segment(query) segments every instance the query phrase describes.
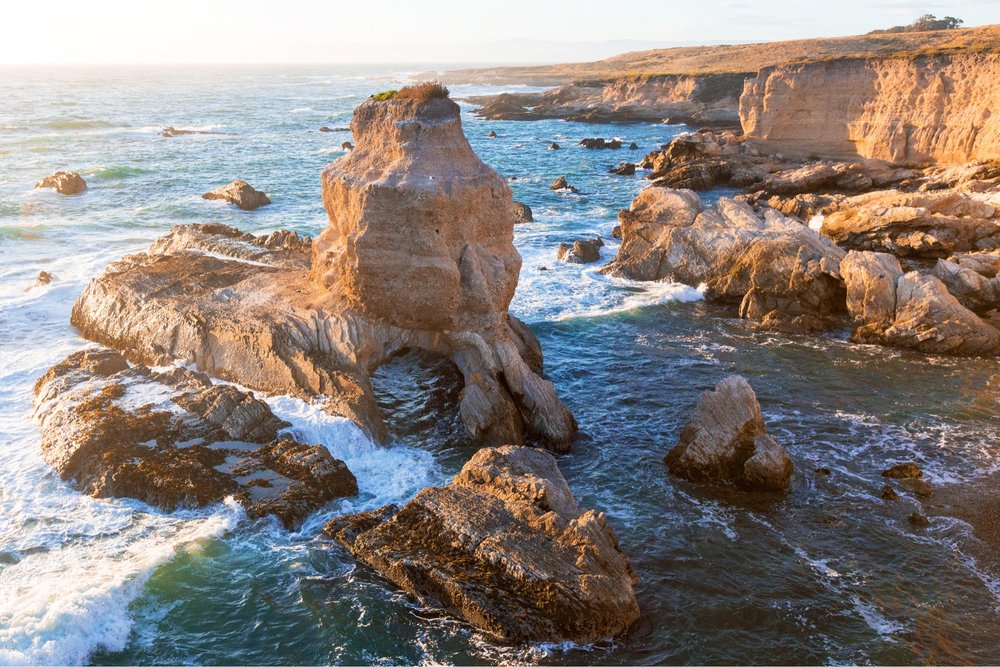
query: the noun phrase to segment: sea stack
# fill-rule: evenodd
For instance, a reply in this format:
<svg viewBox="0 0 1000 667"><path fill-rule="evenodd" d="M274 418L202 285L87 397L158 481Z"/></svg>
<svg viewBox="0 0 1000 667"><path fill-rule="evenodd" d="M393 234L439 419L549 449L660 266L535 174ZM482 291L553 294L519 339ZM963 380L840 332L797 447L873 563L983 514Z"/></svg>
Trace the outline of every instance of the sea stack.
<svg viewBox="0 0 1000 667"><path fill-rule="evenodd" d="M334 163L323 173L323 196L331 224L314 243L286 231L259 238L222 225L180 225L144 253L124 258L91 283L74 306L72 321L86 337L121 350L133 363L160 364L182 359L206 372L261 391L325 398L328 410L352 419L377 441L387 440L387 430L374 397L370 374L395 355L415 349L452 359L464 377L459 416L472 438L481 445L521 444L526 436L556 451L569 449L577 423L542 375L540 346L530 330L506 311L517 284L521 260L513 244L514 208L505 180L476 157L462 132L458 107L441 87L429 84L371 98L357 108L351 125L358 147Z"/></svg>

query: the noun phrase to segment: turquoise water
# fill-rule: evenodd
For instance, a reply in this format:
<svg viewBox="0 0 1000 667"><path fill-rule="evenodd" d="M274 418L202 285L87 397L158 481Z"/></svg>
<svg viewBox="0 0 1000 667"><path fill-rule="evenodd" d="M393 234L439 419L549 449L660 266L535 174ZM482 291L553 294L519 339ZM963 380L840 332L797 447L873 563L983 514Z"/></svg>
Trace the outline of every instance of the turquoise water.
<svg viewBox="0 0 1000 667"><path fill-rule="evenodd" d="M381 370L375 384L392 419L393 446L374 447L350 425L285 396L268 399L302 439L324 443L358 475L362 496L333 503L292 534L270 521L246 521L232 505L166 515L136 502L84 498L58 479L39 455L37 427L30 418L31 384L48 366L86 344L68 324L70 306L89 279L120 255L141 250L175 224L216 220L256 233L285 227L314 235L325 226L318 175L350 133L318 133L319 126L345 127L354 106L373 92L403 83L410 73L390 68L236 67L0 71L0 517L0 662L21 663L683 663L1000 662L1000 583L997 559L960 520L935 515L928 530L912 530L905 517L920 505L909 496L890 506L878 499L882 469L895 462L917 460L934 483L986 487L998 461L996 361L931 358L846 343L846 330L815 338L756 333L687 286L629 284L555 259L555 245L600 232L609 241L602 262L615 254L610 234L616 215L644 185L640 179L607 175L607 167L640 156L686 128L656 124L609 126L558 122L484 122L464 113L465 133L482 158L511 180L514 196L534 209L536 221L514 231L525 264L512 310L531 325L543 343L548 374L580 421L582 437L559 464L581 503L605 510L638 573L641 619L616 641L594 646L501 646L455 620L416 605L319 535L329 516L406 500L426 485L447 482L472 452L456 417L454 371L426 359L404 358ZM701 393L732 371L746 375L756 389L771 431L788 449L797 467L791 492L781 499L763 499L693 486L667 477L661 462ZM270 194L274 205L249 213L199 198L202 192L240 177ZM31 189L36 180L58 169L77 169L91 186L83 196L68 197ZM641 150L587 151L574 145L587 136L617 136ZM562 174L583 194L552 193L546 186ZM219 134L160 137L165 125ZM51 286L29 289L40 269L57 276ZM489 91L482 87L453 87L453 97Z"/></svg>

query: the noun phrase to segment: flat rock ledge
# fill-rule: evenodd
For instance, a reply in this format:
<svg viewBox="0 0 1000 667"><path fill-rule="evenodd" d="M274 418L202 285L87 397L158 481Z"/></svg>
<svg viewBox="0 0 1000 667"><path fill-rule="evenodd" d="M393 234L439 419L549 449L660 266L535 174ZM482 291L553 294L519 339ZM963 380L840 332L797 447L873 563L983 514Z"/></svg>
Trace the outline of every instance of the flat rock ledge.
<svg viewBox="0 0 1000 667"><path fill-rule="evenodd" d="M390 100L371 99L357 108L352 123L357 149L333 162L323 173L323 198L331 223L315 241L284 230L259 238L219 224L178 226L144 252L115 262L90 283L74 306L71 322L89 339L123 352L134 364L165 365L180 359L211 375L260 391L325 399L327 410L354 420L374 441L387 442L388 431L375 399L371 377L377 368L402 352L421 351L452 360L465 382L459 398L459 415L471 438L484 447L532 442L563 452L570 449L577 423L543 375L541 347L529 328L508 314L522 261L513 244L514 211L510 189L501 176L478 159L462 133L459 106L447 98L413 99L401 94Z"/></svg>
<svg viewBox="0 0 1000 667"><path fill-rule="evenodd" d="M714 390L703 393L691 419L681 432L679 443L664 457L671 473L695 482L716 483L730 483L749 491L782 491L788 488L794 465L783 447L767 433L756 396L745 378L733 374L720 382Z"/></svg>
<svg viewBox="0 0 1000 667"><path fill-rule="evenodd" d="M251 211L263 206L271 204L269 197L263 192L257 190L244 181L238 179L226 185L203 194L202 198L209 200L223 200L238 206L241 210Z"/></svg>
<svg viewBox="0 0 1000 667"><path fill-rule="evenodd" d="M85 181L78 173L74 172L59 171L38 181L34 188L48 188L55 189L59 194L68 195L73 195L81 193L87 189L87 185Z"/></svg>
<svg viewBox="0 0 1000 667"><path fill-rule="evenodd" d="M536 448L508 447L480 449L448 486L426 488L402 508L392 505L369 512L339 517L327 524L325 532L345 546L355 557L425 604L440 607L491 634L510 642L563 642L590 643L617 635L640 616L634 590L636 574L602 513L579 508L552 455Z"/></svg>
<svg viewBox="0 0 1000 667"><path fill-rule="evenodd" d="M159 372L143 366L130 367L121 353L97 349L76 352L49 370L35 385L35 415L41 425L41 454L65 480L84 493L97 497L124 497L137 499L167 511L212 504L232 495L252 518L274 514L287 527L294 527L308 515L336 497L357 495L357 481L349 469L323 446L302 444L280 433L290 425L275 416L266 405L251 394L227 385L214 385L206 375L179 368Z"/></svg>

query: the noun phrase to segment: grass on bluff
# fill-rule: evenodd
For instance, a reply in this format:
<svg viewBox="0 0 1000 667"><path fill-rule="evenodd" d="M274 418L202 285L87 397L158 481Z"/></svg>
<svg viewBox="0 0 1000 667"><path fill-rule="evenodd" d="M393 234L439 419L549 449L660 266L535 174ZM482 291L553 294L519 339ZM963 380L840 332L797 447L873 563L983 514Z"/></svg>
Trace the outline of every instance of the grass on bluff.
<svg viewBox="0 0 1000 667"><path fill-rule="evenodd" d="M372 96L372 99L379 101L385 101L390 99L407 100L412 100L418 102L426 102L435 99L449 97L449 90L438 82L426 82L407 86L398 90L389 90L380 92Z"/></svg>

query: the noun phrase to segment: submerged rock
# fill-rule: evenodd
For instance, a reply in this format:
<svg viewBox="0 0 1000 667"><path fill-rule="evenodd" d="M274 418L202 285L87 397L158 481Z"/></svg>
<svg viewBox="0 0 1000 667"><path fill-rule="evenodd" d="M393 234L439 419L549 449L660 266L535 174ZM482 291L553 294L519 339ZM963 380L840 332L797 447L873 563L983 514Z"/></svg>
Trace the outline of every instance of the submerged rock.
<svg viewBox="0 0 1000 667"><path fill-rule="evenodd" d="M748 382L738 375L732 375L720 382L713 391L703 393L692 417L681 433L679 442L664 458L672 474L697 482L720 483L732 483L742 488L755 491L779 491L787 489L794 465L782 446L767 433L756 397Z"/></svg>
<svg viewBox="0 0 1000 667"><path fill-rule="evenodd" d="M84 179L76 172L59 171L42 179L36 183L35 188L48 188L55 189L59 194L68 195L73 195L81 193L87 189L87 185Z"/></svg>
<svg viewBox="0 0 1000 667"><path fill-rule="evenodd" d="M514 224L520 224L533 222L533 214L531 208L525 204L518 202L513 202L514 218Z"/></svg>
<svg viewBox="0 0 1000 667"><path fill-rule="evenodd" d="M234 496L252 518L274 513L289 528L333 498L356 495L358 490L353 474L323 446L302 444L280 433L290 425L273 415L267 405L250 394L227 385L213 385L206 375L179 368L158 372L143 366L129 367L124 357L116 351L98 349L76 352L52 368L35 385L35 414L42 426L42 454L61 476L85 493L98 497L131 497L170 511L178 508L201 506Z"/></svg>
<svg viewBox="0 0 1000 667"><path fill-rule="evenodd" d="M202 198L210 200L223 200L236 205L243 210L250 211L271 203L269 197L264 193L256 190L244 181L238 179L226 185L203 194Z"/></svg>
<svg viewBox="0 0 1000 667"><path fill-rule="evenodd" d="M890 484L885 484L882 488L880 495L881 499L888 501L893 501L898 500L899 496Z"/></svg>
<svg viewBox="0 0 1000 667"><path fill-rule="evenodd" d="M491 130L488 134L487 136L490 138L495 138L497 137L497 133L493 130Z"/></svg>
<svg viewBox="0 0 1000 667"><path fill-rule="evenodd" d="M35 281L34 286L42 286L50 284L54 280L54 276L50 273L44 270L40 271Z"/></svg>
<svg viewBox="0 0 1000 667"><path fill-rule="evenodd" d="M325 528L326 533L344 545L354 556L427 605L438 606L489 633L511 642L573 642L585 644L612 637L625 629L640 616L635 594L636 575L602 512L580 509L550 453L526 447L502 447L478 451L448 486L426 488L402 508L392 505L370 512L334 518Z"/></svg>
<svg viewBox="0 0 1000 667"><path fill-rule="evenodd" d="M672 280L693 286L705 285L705 297L739 304L739 314L763 328L791 332L816 331L838 324L844 309L844 294L838 266L845 253L830 240L796 221L768 208L761 217L745 202L722 198L715 209L706 209L694 191L651 187L643 191L619 217L622 227L622 243L614 260L601 270L609 274L644 281Z"/></svg>
<svg viewBox="0 0 1000 667"><path fill-rule="evenodd" d="M401 351L422 351L452 360L464 378L458 412L471 437L483 445L521 443L527 432L533 440L557 450L568 449L576 431L575 421L541 373L539 341L506 311L517 284L521 260L513 244L514 213L510 190L502 178L475 155L462 132L458 106L446 98L414 99L401 92L389 100L370 99L357 108L352 125L358 148L331 164L323 174L323 197L331 224L314 243L286 231L259 238L221 225L179 226L144 253L124 258L91 283L75 305L72 320L86 337L121 350L137 363L162 364L181 358L212 374L258 390L325 399L327 409L353 420L374 439L385 442L388 434L371 385L372 372Z"/></svg>
<svg viewBox="0 0 1000 667"><path fill-rule="evenodd" d="M894 465L888 469L882 471L881 476L894 479L919 478L923 476L923 471L914 463L908 462Z"/></svg>

